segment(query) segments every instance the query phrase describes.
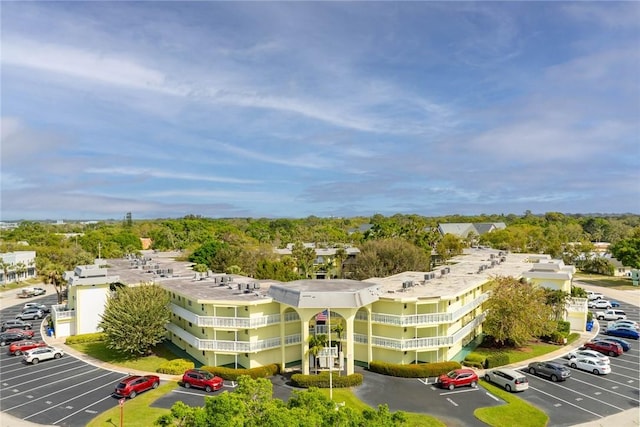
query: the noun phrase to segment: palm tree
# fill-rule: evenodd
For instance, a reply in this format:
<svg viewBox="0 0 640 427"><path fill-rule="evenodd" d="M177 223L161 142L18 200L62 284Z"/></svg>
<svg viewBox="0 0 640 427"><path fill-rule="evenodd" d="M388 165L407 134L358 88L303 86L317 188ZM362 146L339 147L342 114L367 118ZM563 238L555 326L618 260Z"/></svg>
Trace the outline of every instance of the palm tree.
<svg viewBox="0 0 640 427"><path fill-rule="evenodd" d="M43 274L47 282L53 285L56 292L58 296L58 304L62 304L62 286L64 283L63 275L64 269L61 265L51 263L47 264L43 270Z"/></svg>
<svg viewBox="0 0 640 427"><path fill-rule="evenodd" d="M317 375L318 373L318 355L326 346L328 341L326 334L321 334L319 335L313 335L309 337L309 348L308 353L314 357L314 364Z"/></svg>
<svg viewBox="0 0 640 427"><path fill-rule="evenodd" d="M340 353L341 349L341 337L344 332L345 328L343 321L339 318L338 321L334 327L333 326L332 331L336 333L337 337L338 349L338 353Z"/></svg>
<svg viewBox="0 0 640 427"><path fill-rule="evenodd" d="M4 285L5 287L8 282L8 275L10 268L12 264L5 262L4 259L0 259L0 268L2 269L3 273L3 287Z"/></svg>
<svg viewBox="0 0 640 427"><path fill-rule="evenodd" d="M22 262L18 262L15 269L16 275L16 280L19 284L23 276L27 271L27 269L26 265Z"/></svg>

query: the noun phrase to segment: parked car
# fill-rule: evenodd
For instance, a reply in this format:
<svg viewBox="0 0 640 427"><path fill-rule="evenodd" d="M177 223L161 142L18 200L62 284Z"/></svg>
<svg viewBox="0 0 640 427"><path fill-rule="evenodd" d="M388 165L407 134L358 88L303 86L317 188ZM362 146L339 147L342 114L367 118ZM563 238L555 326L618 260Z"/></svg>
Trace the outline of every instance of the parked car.
<svg viewBox="0 0 640 427"><path fill-rule="evenodd" d="M155 375L147 375L143 376L133 375L123 379L116 385L114 394L117 396L133 399L140 393L148 390L158 388L161 379Z"/></svg>
<svg viewBox="0 0 640 427"><path fill-rule="evenodd" d="M447 388L451 390L461 386L470 386L474 389L477 385L478 381L478 377L474 370L467 368L462 368L453 370L446 374L440 375L436 383L442 388Z"/></svg>
<svg viewBox="0 0 640 427"><path fill-rule="evenodd" d="M216 376L206 370L192 369L187 371L183 374L182 381L185 388L195 387L203 389L207 392L210 392L214 390L218 390L222 388L224 384L224 380L220 377Z"/></svg>
<svg viewBox="0 0 640 427"><path fill-rule="evenodd" d="M9 329L32 329L32 324L19 319L15 319L17 320L8 320L2 323L0 327L1 331L5 331Z"/></svg>
<svg viewBox="0 0 640 427"><path fill-rule="evenodd" d="M594 300L600 299L604 299L605 298L604 295L598 292L591 291L587 291L587 296L589 301Z"/></svg>
<svg viewBox="0 0 640 427"><path fill-rule="evenodd" d="M46 293L46 289L39 287L35 287L34 286L33 291L34 296L45 295Z"/></svg>
<svg viewBox="0 0 640 427"><path fill-rule="evenodd" d="M528 380L525 375L518 371L506 368L499 368L486 372L484 378L487 382L491 382L503 387L506 391L510 392L523 391L529 388Z"/></svg>
<svg viewBox="0 0 640 427"><path fill-rule="evenodd" d="M9 330L0 333L0 346L4 346L13 342L25 340L32 338L34 334L33 331L17 330L13 329Z"/></svg>
<svg viewBox="0 0 640 427"><path fill-rule="evenodd" d="M39 309L31 308L25 310L20 314L16 316L16 319L25 320L38 320L44 317L45 315L43 311Z"/></svg>
<svg viewBox="0 0 640 427"><path fill-rule="evenodd" d="M619 307L621 306L619 302L614 300L609 300L610 303L613 308Z"/></svg>
<svg viewBox="0 0 640 427"><path fill-rule="evenodd" d="M533 362L529 363L528 368L529 373L533 375L537 375L549 378L554 382L560 381L564 381L571 376L571 371L567 367L555 362L551 361L544 361L540 362Z"/></svg>
<svg viewBox="0 0 640 427"><path fill-rule="evenodd" d="M619 344L605 341L589 341L584 344L584 347L588 349L595 350L601 353L606 354L612 357L622 355L624 351Z"/></svg>
<svg viewBox="0 0 640 427"><path fill-rule="evenodd" d="M575 369L579 369L591 372L597 375L602 375L610 373L611 369L610 365L598 359L589 357L578 357L580 358L573 359L569 362L570 366Z"/></svg>
<svg viewBox="0 0 640 427"><path fill-rule="evenodd" d="M570 360L582 357L586 357L595 358L601 360L606 363L610 363L609 357L593 349L589 349L585 347L585 349L578 350L568 353L566 357Z"/></svg>
<svg viewBox="0 0 640 427"><path fill-rule="evenodd" d="M23 360L27 363L36 364L42 361L52 359L57 359L61 358L64 354L62 350L51 346L47 346L45 347L37 348L30 350L26 351L23 356Z"/></svg>
<svg viewBox="0 0 640 427"><path fill-rule="evenodd" d="M612 309L608 309L610 310L603 311L599 311L595 313L595 317L599 320L619 320L626 319L626 314L624 311L620 310Z"/></svg>
<svg viewBox="0 0 640 427"><path fill-rule="evenodd" d="M620 320L608 322L607 327L608 328L614 329L619 328L628 328L638 330L640 329L640 325L636 322L631 320L623 319L624 320Z"/></svg>
<svg viewBox="0 0 640 427"><path fill-rule="evenodd" d="M607 335L624 338L628 338L638 340L640 337L640 333L634 329L620 328L616 328L614 329L606 329L603 333Z"/></svg>
<svg viewBox="0 0 640 427"><path fill-rule="evenodd" d="M594 300L588 301L588 306L589 308L600 309L608 309L612 308L612 307L611 303L607 300L601 299L596 299L598 300Z"/></svg>
<svg viewBox="0 0 640 427"><path fill-rule="evenodd" d="M629 351L631 348L631 346L629 342L623 339L615 337L607 337L600 340L604 341L615 342L619 344L625 352Z"/></svg>
<svg viewBox="0 0 640 427"><path fill-rule="evenodd" d="M12 355L19 356L25 351L30 350L34 348L43 347L48 345L44 341L24 340L12 343L9 347L8 353Z"/></svg>
<svg viewBox="0 0 640 427"><path fill-rule="evenodd" d="M50 313L50 309L47 305L40 303L36 303L33 302L29 303L25 303L23 307L23 311L34 308L42 310L45 313Z"/></svg>

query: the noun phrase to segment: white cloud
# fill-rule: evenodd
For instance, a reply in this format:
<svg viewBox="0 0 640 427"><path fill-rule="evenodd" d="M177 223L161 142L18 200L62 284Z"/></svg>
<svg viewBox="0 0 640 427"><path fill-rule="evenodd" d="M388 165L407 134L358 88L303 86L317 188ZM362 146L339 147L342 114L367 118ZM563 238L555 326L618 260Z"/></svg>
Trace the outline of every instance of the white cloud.
<svg viewBox="0 0 640 427"><path fill-rule="evenodd" d="M214 182L237 184L257 184L261 181L226 177L213 176L209 175L197 174L174 172L170 172L162 170L156 170L148 168L132 167L118 167L116 168L86 168L84 172L92 174L133 176L144 177L179 180Z"/></svg>

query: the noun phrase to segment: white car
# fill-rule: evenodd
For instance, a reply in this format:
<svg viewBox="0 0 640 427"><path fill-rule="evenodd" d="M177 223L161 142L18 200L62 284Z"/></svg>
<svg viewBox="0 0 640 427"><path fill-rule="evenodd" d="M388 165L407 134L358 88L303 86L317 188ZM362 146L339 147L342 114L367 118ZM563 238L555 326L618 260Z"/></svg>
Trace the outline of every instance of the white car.
<svg viewBox="0 0 640 427"><path fill-rule="evenodd" d="M588 302L588 306L589 308L602 309L608 309L612 308L611 304L608 300L598 299L597 300L593 300Z"/></svg>
<svg viewBox="0 0 640 427"><path fill-rule="evenodd" d="M616 321L612 321L607 323L607 329L614 329L625 328L638 330L640 327L638 323L634 321L630 320L618 320Z"/></svg>
<svg viewBox="0 0 640 427"><path fill-rule="evenodd" d="M27 363L36 364L43 360L56 359L61 358L64 354L62 350L57 348L48 346L34 349L26 351L23 356L23 360Z"/></svg>
<svg viewBox="0 0 640 427"><path fill-rule="evenodd" d="M610 361L609 357L594 350L584 349L586 350L579 350L571 352L567 354L566 358L572 361L579 358L592 358L603 361L605 363L609 365Z"/></svg>
<svg viewBox="0 0 640 427"><path fill-rule="evenodd" d="M600 292L587 291L588 300L594 300L603 299L605 298L603 294L599 293Z"/></svg>
<svg viewBox="0 0 640 427"><path fill-rule="evenodd" d="M525 375L518 371L506 368L498 368L485 373L484 379L488 382L494 383L502 387L509 392L523 391L529 388L528 380Z"/></svg>
<svg viewBox="0 0 640 427"><path fill-rule="evenodd" d="M595 358L589 357L580 357L573 359L572 358L568 365L575 369L579 369L590 372L597 375L603 375L607 374L611 372L611 368L609 364L601 360Z"/></svg>

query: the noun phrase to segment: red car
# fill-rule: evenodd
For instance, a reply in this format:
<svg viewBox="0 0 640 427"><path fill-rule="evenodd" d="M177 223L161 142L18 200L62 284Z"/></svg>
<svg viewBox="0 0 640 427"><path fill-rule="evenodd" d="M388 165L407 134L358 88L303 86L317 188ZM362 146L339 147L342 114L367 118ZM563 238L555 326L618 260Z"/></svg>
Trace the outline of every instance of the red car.
<svg viewBox="0 0 640 427"><path fill-rule="evenodd" d="M224 384L223 378L216 376L206 370L194 369L186 371L183 375L182 381L185 388L195 387L203 389L207 392L211 392L213 390L218 390L222 388Z"/></svg>
<svg viewBox="0 0 640 427"><path fill-rule="evenodd" d="M477 385L478 381L478 377L474 370L466 368L452 370L446 374L440 375L437 381L438 385L442 388L448 388L450 391L457 387L464 386L470 386L474 389Z"/></svg>
<svg viewBox="0 0 640 427"><path fill-rule="evenodd" d="M127 397L131 399L135 398L140 393L150 389L154 389L158 387L160 382L160 377L153 375L142 376L136 375L132 375L121 380L116 386L114 394L120 397Z"/></svg>
<svg viewBox="0 0 640 427"><path fill-rule="evenodd" d="M612 342L602 341L591 341L584 344L585 348L591 349L610 356L618 356L623 354L623 350L620 344Z"/></svg>
<svg viewBox="0 0 640 427"><path fill-rule="evenodd" d="M26 351L35 348L48 346L44 341L38 341L26 340L24 341L20 341L12 343L9 347L9 354L18 356L19 355Z"/></svg>

